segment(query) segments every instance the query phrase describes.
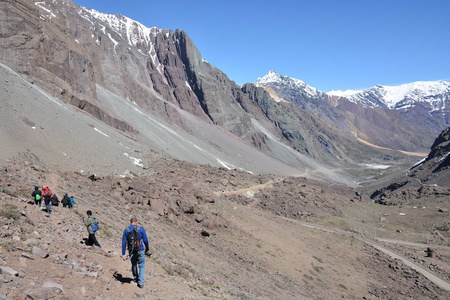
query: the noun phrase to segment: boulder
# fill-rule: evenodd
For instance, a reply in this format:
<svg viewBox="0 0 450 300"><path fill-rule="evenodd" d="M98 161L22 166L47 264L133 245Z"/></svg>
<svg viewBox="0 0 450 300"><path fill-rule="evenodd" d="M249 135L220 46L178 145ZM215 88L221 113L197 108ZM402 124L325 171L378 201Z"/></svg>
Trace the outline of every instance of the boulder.
<svg viewBox="0 0 450 300"><path fill-rule="evenodd" d="M28 246L37 246L39 245L39 241L35 238L30 238L26 240L21 243L25 245Z"/></svg>
<svg viewBox="0 0 450 300"><path fill-rule="evenodd" d="M53 299L57 299L63 292L62 290L56 287L44 287L39 289L29 290L25 292L26 299L41 300Z"/></svg>
<svg viewBox="0 0 450 300"><path fill-rule="evenodd" d="M150 204L150 210L155 212L159 215L162 216L165 214L165 210L166 206L164 201L161 199L151 199L149 200Z"/></svg>
<svg viewBox="0 0 450 300"><path fill-rule="evenodd" d="M1 274L8 274L14 276L18 276L19 274L18 272L11 268L6 266L0 266Z"/></svg>
<svg viewBox="0 0 450 300"><path fill-rule="evenodd" d="M138 192L140 192L144 193L149 191L150 189L150 185L147 183L141 180L137 180L139 181L132 182L129 187L129 188Z"/></svg>
<svg viewBox="0 0 450 300"><path fill-rule="evenodd" d="M39 256L43 258L47 258L49 255L49 253L45 250L37 246L34 246L32 249L32 253Z"/></svg>
<svg viewBox="0 0 450 300"><path fill-rule="evenodd" d="M54 237L50 234L46 234L44 237L44 242L47 244L52 244L54 241Z"/></svg>

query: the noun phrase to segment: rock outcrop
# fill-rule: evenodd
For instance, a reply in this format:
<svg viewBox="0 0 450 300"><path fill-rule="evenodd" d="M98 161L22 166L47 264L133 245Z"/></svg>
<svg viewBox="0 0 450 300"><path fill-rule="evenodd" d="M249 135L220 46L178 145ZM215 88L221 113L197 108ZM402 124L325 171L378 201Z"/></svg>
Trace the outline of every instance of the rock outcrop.
<svg viewBox="0 0 450 300"><path fill-rule="evenodd" d="M359 143L347 130L323 121L323 108L331 106L323 102L311 113L307 108L277 102L267 93L253 91L261 88L247 86L241 89L222 72L204 60L193 42L185 31L149 28L122 15L110 15L76 5L71 1L57 1L35 2L21 0L1 2L2 47L0 61L49 93L134 138L146 135L146 144L154 144L152 133L143 134L142 122L120 109L115 101L149 115L150 118L170 125L174 131L180 130L204 138L202 133L196 133L200 125L192 125L189 120L199 120L205 124L212 125L263 152L295 168L318 168L308 161L309 157L334 166L350 163L370 157L380 157L377 151Z"/></svg>
<svg viewBox="0 0 450 300"><path fill-rule="evenodd" d="M392 205L414 201L421 201L426 203L426 199L447 199L450 195L450 128L446 128L436 139L431 148L429 155L423 160L417 163L412 167L408 171L406 175L396 177L391 179L391 183L384 187L377 189L371 196L377 203Z"/></svg>

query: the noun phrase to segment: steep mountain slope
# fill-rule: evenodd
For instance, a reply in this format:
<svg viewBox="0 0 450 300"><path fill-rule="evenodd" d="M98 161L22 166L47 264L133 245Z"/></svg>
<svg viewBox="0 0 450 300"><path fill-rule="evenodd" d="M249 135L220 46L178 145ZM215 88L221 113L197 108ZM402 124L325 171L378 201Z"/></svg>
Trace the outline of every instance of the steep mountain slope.
<svg viewBox="0 0 450 300"><path fill-rule="evenodd" d="M379 299L447 299L450 293L450 285L445 283L450 273L449 247L431 230L449 220L435 209L422 210L382 206L360 200L352 188L300 178L279 178L271 176L256 176L243 172L177 161L166 160L164 170L157 174L128 178L88 176L75 172L61 172L30 163L12 160L2 164L0 172L0 223L2 229L0 251L0 294L2 299L97 299L230 299L234 300L285 299ZM133 282L129 263L121 260L121 236L131 217L136 216L148 234L152 256L146 259L146 283L142 290ZM40 186L48 184L58 196L68 193L76 198L77 204L73 210L54 206L51 216L34 206L30 194L36 184ZM100 220L100 230L96 234L102 249L85 246L87 231L81 219L89 208ZM374 239L379 233L388 238L413 240L419 238L441 246L433 246L439 256L425 257L426 244L389 244ZM431 274L444 283L438 285L422 274ZM450 232L442 230L440 236L448 239Z"/></svg>
<svg viewBox="0 0 450 300"><path fill-rule="evenodd" d="M434 82L414 82L409 84L405 84L397 86L386 86L378 85L366 90L360 91L331 91L327 93L328 95L345 97L351 101L361 103L367 106L394 109L407 109L417 105L423 105L430 109L431 113L439 111L443 116L448 108L448 104L450 93L450 83L443 81L436 81Z"/></svg>
<svg viewBox="0 0 450 300"><path fill-rule="evenodd" d="M251 147L215 126L189 116L183 120L193 128L198 127L196 134L205 136L204 141L184 131L176 131L176 127L149 113L142 111L132 103L125 102L99 87L98 91L105 103L119 114L126 114L141 133L125 133L106 125L88 114L49 95L34 85L27 82L7 67L0 65L0 81L2 105L0 112L0 137L3 141L0 146L0 156L1 160L18 157L64 170L81 170L98 174L121 175L131 173L139 174L157 171L158 161L164 158L160 153L164 153L163 149L174 157L182 158L201 163L246 170L255 173L296 174L301 172Z"/></svg>
<svg viewBox="0 0 450 300"><path fill-rule="evenodd" d="M402 86L393 87L389 91L377 89L361 92L352 97L349 93L341 92L335 92L323 93L299 80L271 71L257 80L257 84L268 89L278 98L290 102L329 123L351 133L356 137L379 146L407 151L425 152L432 140L448 123L446 119L448 103L448 84L444 82L434 82L426 84L411 84L406 88ZM403 103L409 103L408 106L397 106L398 110L386 104L387 99ZM414 99L409 101L398 99ZM410 105L413 100L416 105Z"/></svg>
<svg viewBox="0 0 450 300"><path fill-rule="evenodd" d="M434 82L416 82L395 86L386 86L378 85L369 89L361 91L331 91L326 95L337 97L343 97L354 103L360 103L367 107L376 107L390 110L397 118L406 120L408 125L418 132L417 136L424 136L429 135L431 139L437 135L450 124L450 120L449 116L450 110L450 83L442 81L436 81Z"/></svg>
<svg viewBox="0 0 450 300"><path fill-rule="evenodd" d="M2 39L1 62L8 66L52 95L92 115L98 119L132 136L161 154L192 161L245 169L254 172L271 170L291 174L309 170L330 170L350 164L357 169L360 163L382 158L385 152L362 145L350 135L348 130L335 129L335 125L322 123L321 116L298 110L293 111L292 106L269 104L274 110L270 115L259 106L261 101L250 95L228 79L226 75L201 58L201 54L185 32L146 27L139 23L120 15L109 15L78 6L71 1L30 2L21 0L2 2ZM210 157L207 144L224 154ZM281 127L280 118L271 119L272 116L289 116ZM191 146L180 147L180 140ZM164 142L160 141L162 135L168 135ZM271 163L260 163L263 159Z"/></svg>
<svg viewBox="0 0 450 300"><path fill-rule="evenodd" d="M450 198L450 127L443 131L435 140L427 157L413 165L410 169L399 174L395 177L389 176L384 186L377 189L373 192L371 198L382 204L396 205L404 203L412 203L416 205L419 203L425 203L433 201L442 202L447 202Z"/></svg>

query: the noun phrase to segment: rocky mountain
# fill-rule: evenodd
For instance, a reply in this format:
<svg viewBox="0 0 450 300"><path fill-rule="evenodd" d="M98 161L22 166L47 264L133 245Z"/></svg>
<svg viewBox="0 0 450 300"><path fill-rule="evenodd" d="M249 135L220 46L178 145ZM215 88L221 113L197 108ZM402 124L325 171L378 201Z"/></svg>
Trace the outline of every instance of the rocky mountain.
<svg viewBox="0 0 450 300"><path fill-rule="evenodd" d="M445 82L420 82L394 87L377 86L365 91L333 91L326 93L320 91L299 80L271 71L263 77L258 79L256 84L268 88L277 100L282 99L302 108L333 125L350 132L357 138L378 146L409 151L426 152L433 138L449 124L448 115L449 84Z"/></svg>
<svg viewBox="0 0 450 300"><path fill-rule="evenodd" d="M232 299L448 299L450 294L450 236L448 187L424 183L421 191L427 198L410 198L406 206L401 190L390 206L373 204L362 186L380 184L379 176L389 179L419 159L412 153L403 153L397 149L419 149L428 127L410 129L393 110L367 107L344 98L328 97L296 80L279 90L268 88L269 83L237 85L222 72L204 60L186 32L146 27L121 15L109 15L79 6L69 0L9 0L0 2L1 49L0 54L0 240L0 299ZM147 258L145 288L139 289L131 277L130 264L120 259L122 232L132 216L137 217L149 236L152 256ZM55 207L50 215L35 206L30 195L34 187L47 185L61 198L66 192L78 201L74 209ZM102 248L86 246L87 231L81 220L89 209L100 219L100 229L96 234ZM447 149L444 135L436 147L435 163ZM292 90L292 96L283 98L279 92ZM449 171L445 164L436 174ZM296 91L303 94L294 104Z"/></svg>
<svg viewBox="0 0 450 300"><path fill-rule="evenodd" d="M429 165L428 169L432 169L432 173L437 173L449 168L450 164L450 127L442 132L436 139L431 147L431 151L423 163ZM450 180L444 181L449 184Z"/></svg>
<svg viewBox="0 0 450 300"><path fill-rule="evenodd" d="M299 177L257 176L241 171L171 160L161 161L160 171L151 175L120 178L116 176L98 176L71 171L62 172L23 160L4 161L0 170L0 224L2 228L0 250L0 294L2 299L140 299L250 299L335 299L336 295L348 299L447 299L450 294L450 284L446 283L450 275L449 248L441 238L448 239L448 215L440 212L429 203L427 209L374 205L348 187ZM146 280L144 288L138 288L132 277L129 263L121 260L121 237L132 216L136 216L149 237L152 256L146 258ZM77 203L73 209L53 206L51 215L35 206L30 194L35 185L47 185L60 197L66 193L74 197ZM90 209L100 221L100 230L95 234L102 248L86 246L87 232L82 219ZM412 243L416 239L426 239L436 251L433 257L425 257L426 244ZM392 242L379 239L380 232ZM401 238L411 241L402 244Z"/></svg>
<svg viewBox="0 0 450 300"><path fill-rule="evenodd" d="M450 127L442 131L431 146L431 150L427 157L413 165L408 171L400 173L395 177L389 177L389 183L373 192L371 198L379 203L393 205L415 202L419 201L425 205L428 199L442 199L446 202L450 197Z"/></svg>
<svg viewBox="0 0 450 300"><path fill-rule="evenodd" d="M416 82L395 86L387 86L377 85L364 91L329 91L327 95L344 97L353 102L358 102L367 106L394 109L409 109L417 105L421 105L429 108L430 112L440 111L441 114L444 115L448 106L450 91L450 83L443 81L436 81L432 82Z"/></svg>
<svg viewBox="0 0 450 300"><path fill-rule="evenodd" d="M426 127L433 130L431 137L435 137L438 133L450 125L449 111L450 99L450 83L443 81L436 81L432 82L416 82L395 86L384 86L380 85L361 91L331 91L326 94L333 96L343 97L355 103L360 103L368 107L375 107L393 110L403 118L415 119L415 128Z"/></svg>
<svg viewBox="0 0 450 300"><path fill-rule="evenodd" d="M246 170L253 173L270 172L285 174L300 174L310 170L321 170L314 174L354 185L356 181L343 174L336 174L328 170L338 170L342 167L365 171L360 164L384 161L387 153L397 159L405 156L399 152L371 147L355 139L347 128L322 119L323 114L315 114L305 108L283 102L276 102L269 92L250 84L241 88L229 80L225 74L204 60L192 41L184 31L149 28L122 15L110 15L76 5L71 1L55 1L33 2L23 0L1 2L2 48L0 54L1 62L22 77L51 96L88 114L120 131L125 135L158 154L184 160ZM341 114L333 118L343 124L345 119ZM333 108L324 103L319 105L329 108ZM151 159L143 165L152 165ZM28 88L21 92L34 90Z"/></svg>

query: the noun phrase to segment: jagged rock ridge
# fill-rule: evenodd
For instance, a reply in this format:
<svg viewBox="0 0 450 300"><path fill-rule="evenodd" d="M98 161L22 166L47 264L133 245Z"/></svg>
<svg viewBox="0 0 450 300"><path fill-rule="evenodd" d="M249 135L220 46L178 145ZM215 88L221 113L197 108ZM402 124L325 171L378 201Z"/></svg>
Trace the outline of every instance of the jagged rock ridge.
<svg viewBox="0 0 450 300"><path fill-rule="evenodd" d="M262 78L258 78L257 84L268 89L279 98L292 103L319 117L328 123L350 132L356 137L380 146L407 151L415 151L426 152L433 138L437 135L449 124L448 115L449 84L443 81L435 82L420 82L394 87L377 86L371 89L364 91L345 92L335 91L324 93L299 80L271 71Z"/></svg>
<svg viewBox="0 0 450 300"><path fill-rule="evenodd" d="M409 169L406 174L401 174L395 178L391 179L391 183L384 187L380 188L373 192L371 198L375 200L379 203L393 205L410 201L422 201L426 204L426 199L446 199L450 196L450 127L443 131L435 140L432 146L429 155L424 159L418 162Z"/></svg>
<svg viewBox="0 0 450 300"><path fill-rule="evenodd" d="M1 61L52 95L85 111L106 123L127 133L133 138L150 145L157 151L185 160L193 160L192 150L197 153L195 161L248 169L248 165L234 161L240 157L232 154L236 149L226 149L230 143L223 138L224 133L279 161L283 165L291 165L290 174L296 169L327 169L341 165L379 157L380 153L361 144L346 130L322 122L319 117L305 110L293 109L291 105L269 105L274 111L270 114L259 106L262 101L254 97L268 97L263 91L255 93L250 97L249 93L230 81L224 73L205 61L186 32L146 27L139 23L120 15L109 15L81 7L70 1L52 1L32 3L26 1L2 2L2 26L5 30L2 39ZM198 144L201 140L227 152L228 156L209 158ZM155 135L155 130L163 130L164 134L182 134L184 138L167 139L162 146L159 140L162 134ZM253 159L255 151L240 149L240 155L248 162ZM281 125L280 118L270 118L282 115L288 116ZM179 142L189 145L183 152ZM208 158L198 159L200 154ZM223 132L218 135L214 130Z"/></svg>

